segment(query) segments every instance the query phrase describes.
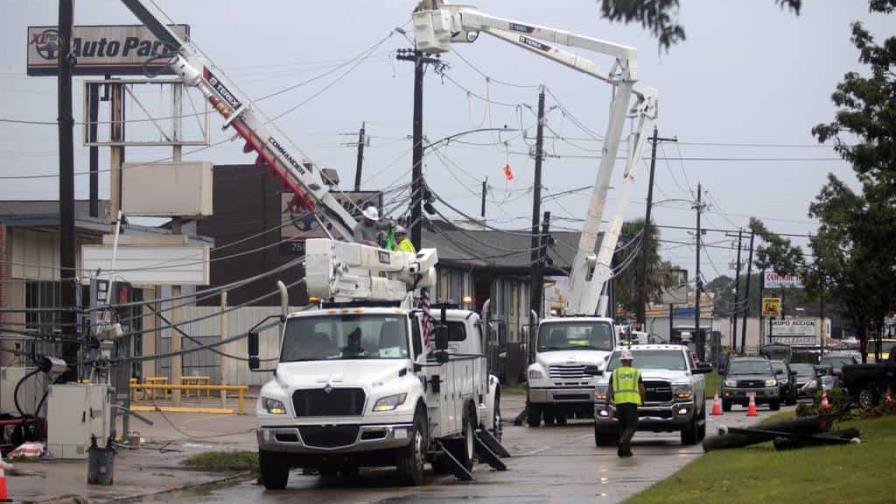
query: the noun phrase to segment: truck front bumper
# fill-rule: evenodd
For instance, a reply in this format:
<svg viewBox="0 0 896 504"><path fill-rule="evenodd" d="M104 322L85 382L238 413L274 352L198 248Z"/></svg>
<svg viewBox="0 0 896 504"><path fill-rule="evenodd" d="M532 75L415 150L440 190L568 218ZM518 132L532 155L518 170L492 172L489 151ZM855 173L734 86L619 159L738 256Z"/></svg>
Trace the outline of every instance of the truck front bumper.
<svg viewBox="0 0 896 504"><path fill-rule="evenodd" d="M580 403L593 403L592 395L594 388L590 386L586 387L554 387L532 388L528 388L527 398L529 403L537 404Z"/></svg>
<svg viewBox="0 0 896 504"><path fill-rule="evenodd" d="M667 404L649 404L638 407L638 414L639 418L637 430L642 431L667 432L678 431L686 427L697 413L695 404L692 400ZM604 403L595 403L594 410L595 423L597 428L603 430L613 430L617 429L616 409L615 405Z"/></svg>
<svg viewBox="0 0 896 504"><path fill-rule="evenodd" d="M775 386L774 387L754 388L722 388L722 395L724 399L734 404L748 405L750 394L755 395L755 404L767 404L771 402L780 402L781 398L779 387Z"/></svg>
<svg viewBox="0 0 896 504"><path fill-rule="evenodd" d="M261 426L256 431L259 448L269 451L298 454L345 454L394 449L406 446L410 443L413 424L409 423L373 424L305 425L291 425Z"/></svg>

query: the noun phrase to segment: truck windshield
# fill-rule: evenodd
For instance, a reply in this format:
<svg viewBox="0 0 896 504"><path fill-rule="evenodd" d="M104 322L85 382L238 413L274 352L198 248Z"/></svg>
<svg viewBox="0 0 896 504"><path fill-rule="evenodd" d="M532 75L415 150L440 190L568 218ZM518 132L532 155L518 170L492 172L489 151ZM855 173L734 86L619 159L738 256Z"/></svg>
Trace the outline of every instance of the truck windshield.
<svg viewBox="0 0 896 504"><path fill-rule="evenodd" d="M771 374L771 367L768 361L762 360L750 360L746 361L735 361L730 364L728 371L728 375L759 374L763 374L767 375Z"/></svg>
<svg viewBox="0 0 896 504"><path fill-rule="evenodd" d="M633 367L640 369L653 369L674 370L683 371L687 370L687 365L683 353L678 350L639 350L633 352ZM608 372L620 366L619 357L619 352L615 352L607 368Z"/></svg>
<svg viewBox="0 0 896 504"><path fill-rule="evenodd" d="M555 322L542 324L539 330L538 339L538 352L564 350L601 350L610 351L614 348L613 335L613 328L611 324L601 321Z"/></svg>
<svg viewBox="0 0 896 504"><path fill-rule="evenodd" d="M361 314L357 315L334 315L290 318L287 323L281 353L280 362L289 362L319 360L358 359L408 358L407 320L403 316Z"/></svg>

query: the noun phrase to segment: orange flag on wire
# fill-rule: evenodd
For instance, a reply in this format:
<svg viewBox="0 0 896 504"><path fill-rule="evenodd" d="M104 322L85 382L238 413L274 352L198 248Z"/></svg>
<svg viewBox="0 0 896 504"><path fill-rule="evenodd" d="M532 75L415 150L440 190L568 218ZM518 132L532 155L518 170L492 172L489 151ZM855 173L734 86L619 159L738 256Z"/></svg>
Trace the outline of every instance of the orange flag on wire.
<svg viewBox="0 0 896 504"><path fill-rule="evenodd" d="M503 172L506 180L508 181L512 181L514 177L513 174L512 169L509 164L505 164L503 168Z"/></svg>

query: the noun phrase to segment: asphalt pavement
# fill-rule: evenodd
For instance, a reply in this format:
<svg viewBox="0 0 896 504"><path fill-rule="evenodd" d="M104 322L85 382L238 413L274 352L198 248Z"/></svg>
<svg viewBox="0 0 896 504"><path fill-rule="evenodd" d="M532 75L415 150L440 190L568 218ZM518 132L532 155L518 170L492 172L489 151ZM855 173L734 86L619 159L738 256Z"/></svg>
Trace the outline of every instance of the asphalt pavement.
<svg viewBox="0 0 896 504"><path fill-rule="evenodd" d="M271 503L303 501L338 503L379 503L475 501L482 504L537 503L620 502L672 474L702 453L702 446L681 446L678 433L637 433L633 442L634 458L619 459L614 448L596 448L593 438L593 422L572 421L566 425L534 428L505 426L504 443L513 456L505 460L510 470L498 473L482 463L474 471L475 481L463 482L447 476L429 474L424 485L417 487L402 487L391 469L363 469L358 477L350 480L339 478L328 479L292 471L287 490L267 491L253 481L175 492L148 498L143 502L177 502L206 503L229 502L258 502ZM758 417L746 417L746 409L735 407L733 411L718 417L709 416L708 435L715 434L719 425L746 426L772 414L765 406L760 408ZM520 399L506 397L504 409L507 418L519 411Z"/></svg>

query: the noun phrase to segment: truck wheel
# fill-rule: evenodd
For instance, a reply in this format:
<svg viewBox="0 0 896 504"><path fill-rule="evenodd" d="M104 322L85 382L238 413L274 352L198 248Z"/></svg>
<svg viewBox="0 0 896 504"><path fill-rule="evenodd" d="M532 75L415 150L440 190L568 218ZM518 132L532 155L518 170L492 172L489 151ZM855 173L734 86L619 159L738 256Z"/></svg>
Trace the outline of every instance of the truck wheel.
<svg viewBox="0 0 896 504"><path fill-rule="evenodd" d="M780 410L781 404L780 400L776 400L769 403L770 410L772 411L776 411Z"/></svg>
<svg viewBox="0 0 896 504"><path fill-rule="evenodd" d="M558 425L566 425L567 423L567 419L565 415L561 413L562 414L559 414L555 415L555 423Z"/></svg>
<svg viewBox="0 0 896 504"><path fill-rule="evenodd" d="M732 407L732 403L728 400L722 399L722 408L724 412L730 412Z"/></svg>
<svg viewBox="0 0 896 504"><path fill-rule="evenodd" d="M872 385L865 385L860 391L858 395L858 403L862 409L870 409L876 406L879 400L879 395L877 389Z"/></svg>
<svg viewBox="0 0 896 504"><path fill-rule="evenodd" d="M287 487L290 468L288 457L282 454L263 450L259 450L259 469L261 477L261 481L267 490L281 490Z"/></svg>
<svg viewBox="0 0 896 504"><path fill-rule="evenodd" d="M595 424L594 433L595 443L597 447L604 447L615 446L618 441L618 432L615 430L605 430L599 429Z"/></svg>
<svg viewBox="0 0 896 504"><path fill-rule="evenodd" d="M425 415L418 409L414 419L414 426L410 435L411 441L408 446L400 449L397 456L397 467L398 471L407 486L420 486L423 482L423 477L427 444L427 426Z"/></svg>
<svg viewBox="0 0 896 504"><path fill-rule="evenodd" d="M705 438L706 434L706 429L707 425L706 418L706 409L705 406L702 410L698 419L702 421L702 423L698 423L698 433L697 440L701 441Z"/></svg>
<svg viewBox="0 0 896 504"><path fill-rule="evenodd" d="M541 424L541 420L542 412L540 407L530 403L526 406L527 416L527 423L529 427L537 427Z"/></svg>
<svg viewBox="0 0 896 504"><path fill-rule="evenodd" d="M555 414L549 410L545 410L543 413L543 418L545 426L552 425L555 423Z"/></svg>
<svg viewBox="0 0 896 504"><path fill-rule="evenodd" d="M694 445L698 442L699 432L696 416L688 423L688 426L682 430L680 434L681 442L684 445Z"/></svg>

